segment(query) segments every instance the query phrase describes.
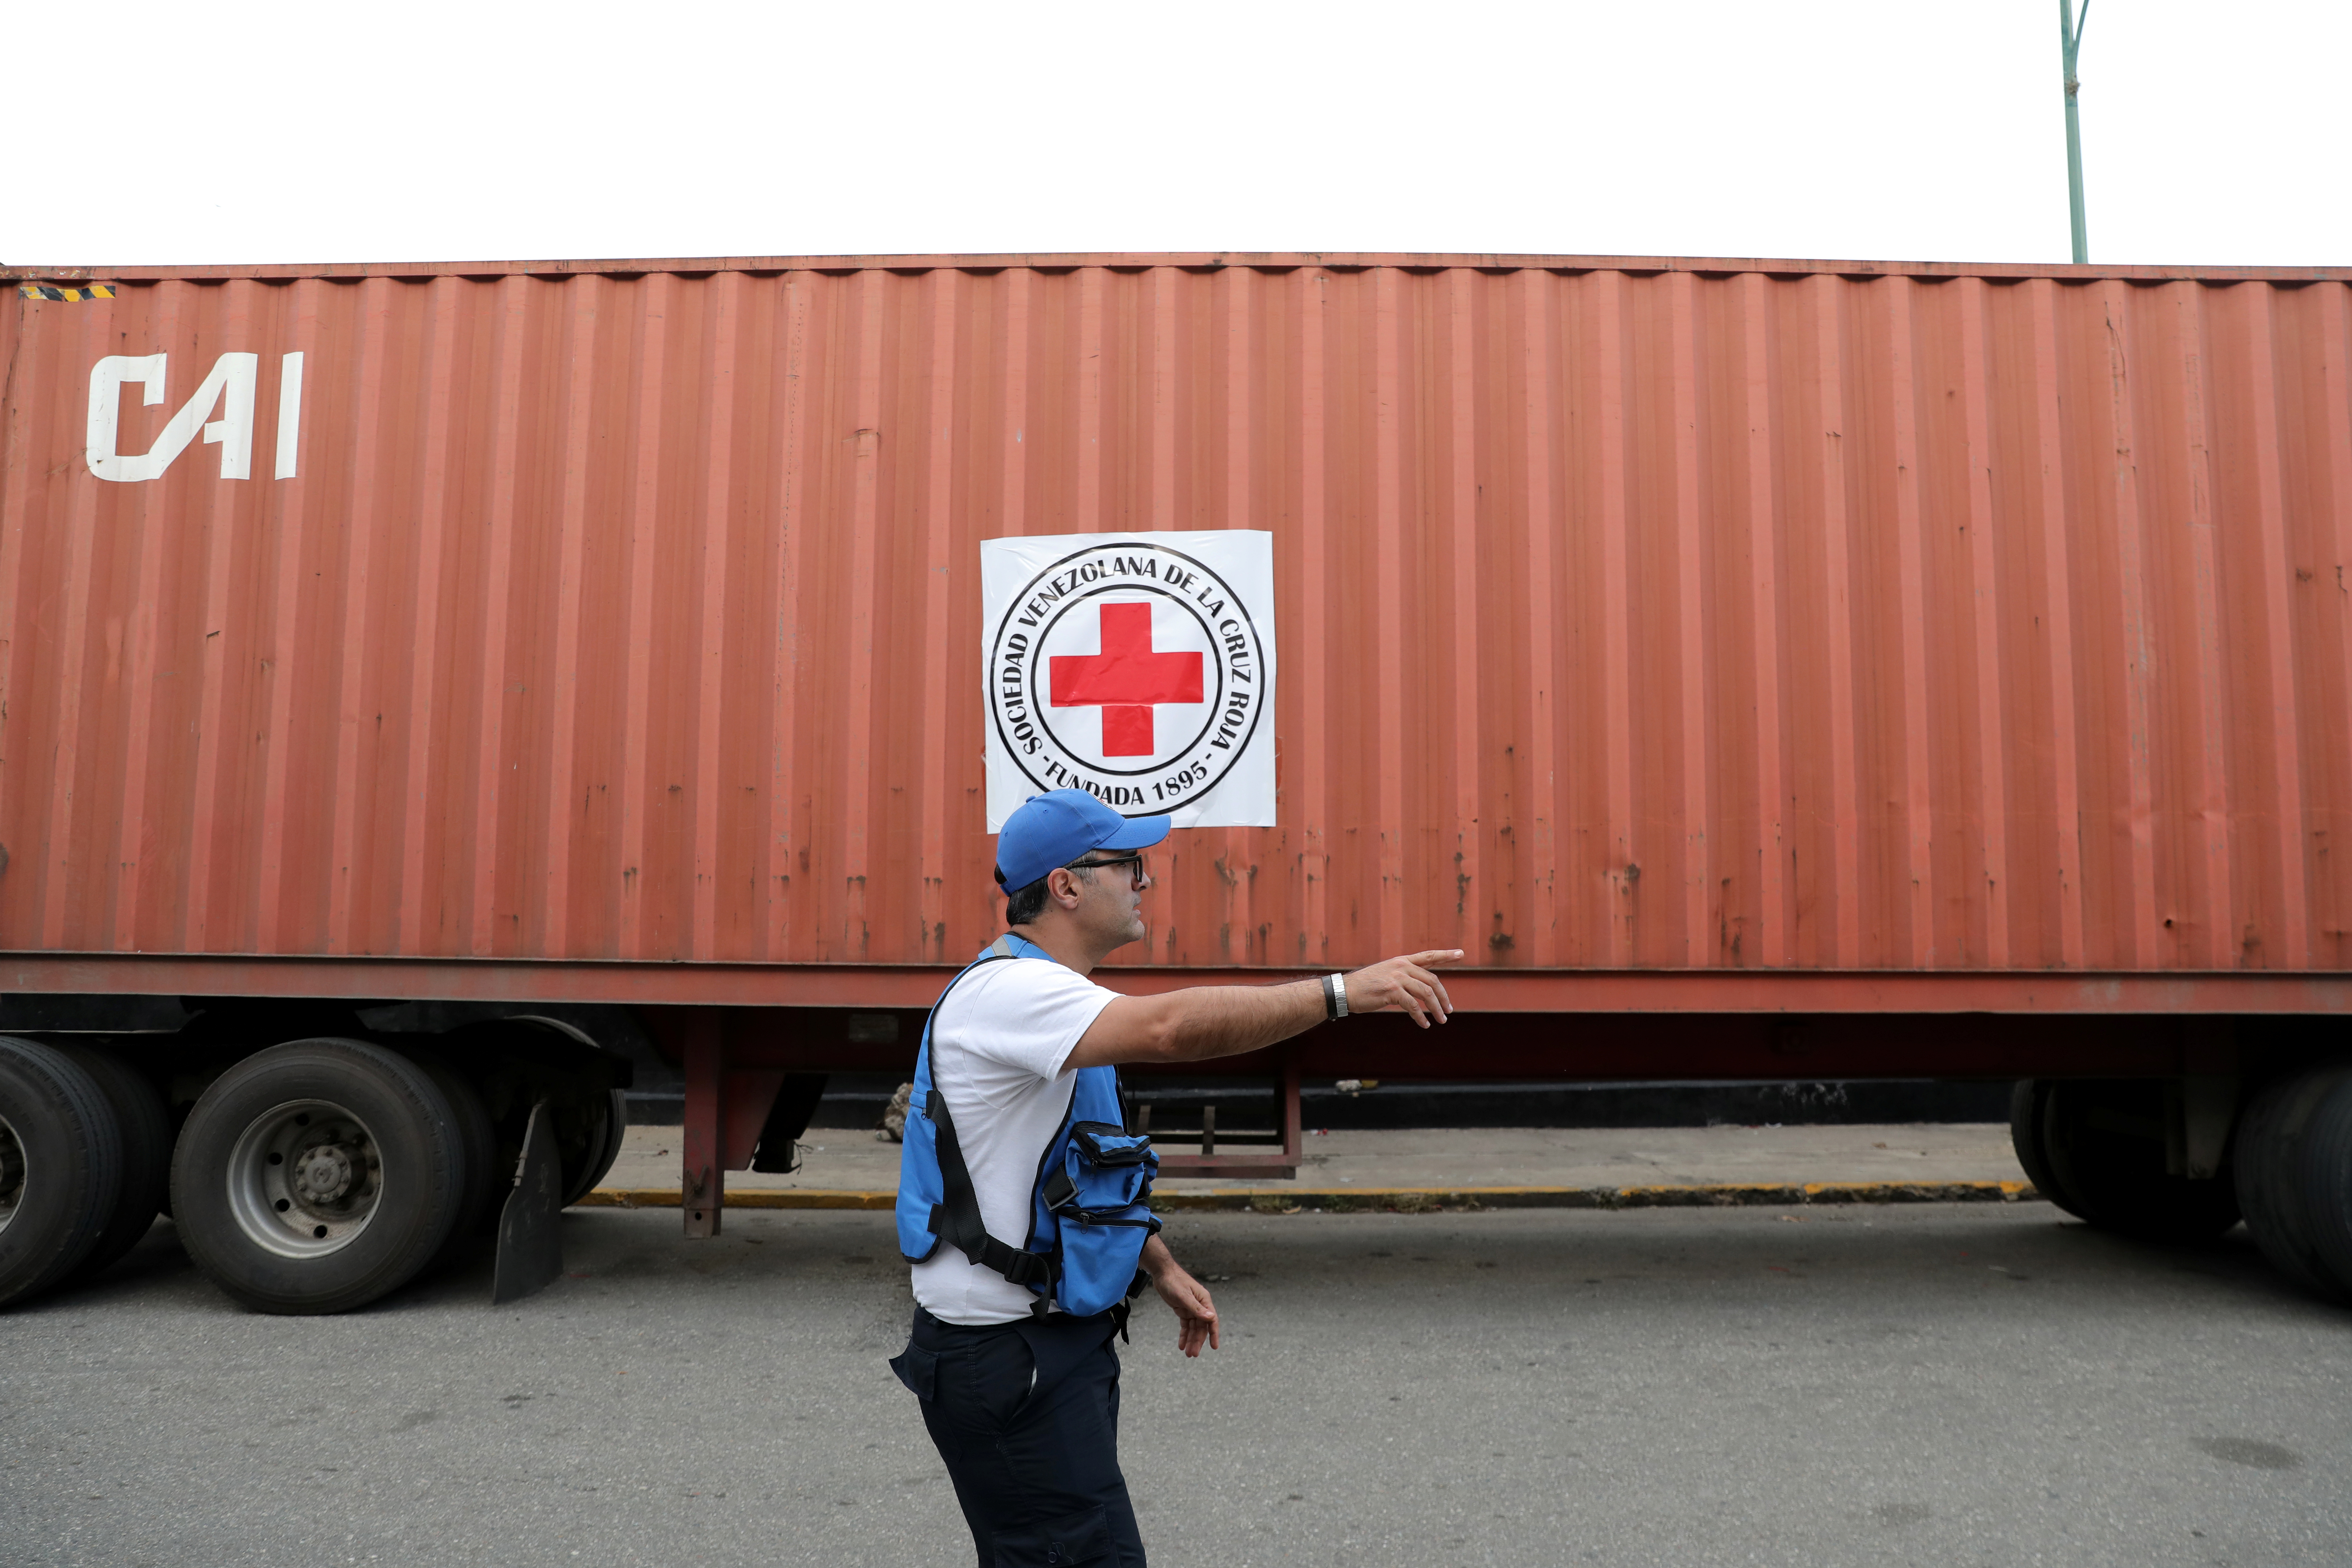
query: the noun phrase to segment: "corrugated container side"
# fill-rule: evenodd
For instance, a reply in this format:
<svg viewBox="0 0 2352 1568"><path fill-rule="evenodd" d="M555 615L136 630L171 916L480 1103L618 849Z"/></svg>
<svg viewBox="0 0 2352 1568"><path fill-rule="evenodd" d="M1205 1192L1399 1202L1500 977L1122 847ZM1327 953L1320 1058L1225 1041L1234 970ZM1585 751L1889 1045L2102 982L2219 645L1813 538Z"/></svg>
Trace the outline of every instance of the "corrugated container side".
<svg viewBox="0 0 2352 1568"><path fill-rule="evenodd" d="M2340 972L2352 964L2352 304L2340 277L2305 282L1452 265L1171 265L1139 258L1077 264L180 279L126 283L113 300L0 302L7 363L0 478L0 945L12 950L943 963L974 950L996 921L982 808L977 543L1000 534L1248 526L1276 539L1281 827L1186 832L1166 854L1150 960L1174 966L1344 964L1420 945L1462 945L1490 967ZM258 354L251 479L221 479L222 446L197 441L158 480L105 483L83 461L91 370L105 354L169 354L164 399L121 398L121 449L142 451L222 353ZM303 355L297 477L273 479L285 353Z"/></svg>

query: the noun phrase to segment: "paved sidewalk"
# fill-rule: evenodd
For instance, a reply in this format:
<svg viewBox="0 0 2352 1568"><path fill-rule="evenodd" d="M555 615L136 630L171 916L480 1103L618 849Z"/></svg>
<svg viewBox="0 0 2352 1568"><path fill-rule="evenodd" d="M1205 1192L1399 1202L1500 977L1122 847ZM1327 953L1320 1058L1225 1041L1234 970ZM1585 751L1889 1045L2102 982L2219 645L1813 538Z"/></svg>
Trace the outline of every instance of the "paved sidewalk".
<svg viewBox="0 0 2352 1568"><path fill-rule="evenodd" d="M1170 1197L1276 1193L1568 1191L1636 1189L1785 1189L1812 1186L1901 1188L1910 1196L1935 1188L2001 1188L1983 1195L2015 1195L2025 1182L2003 1124L1912 1124L1651 1129L1504 1129L1307 1132L1303 1164L1297 1181L1164 1179L1156 1189ZM810 1135L803 1169L787 1176L737 1171L727 1175L728 1194L884 1194L895 1191L900 1147L856 1130L817 1130ZM604 1189L643 1204L677 1193L680 1181L679 1128L634 1126Z"/></svg>

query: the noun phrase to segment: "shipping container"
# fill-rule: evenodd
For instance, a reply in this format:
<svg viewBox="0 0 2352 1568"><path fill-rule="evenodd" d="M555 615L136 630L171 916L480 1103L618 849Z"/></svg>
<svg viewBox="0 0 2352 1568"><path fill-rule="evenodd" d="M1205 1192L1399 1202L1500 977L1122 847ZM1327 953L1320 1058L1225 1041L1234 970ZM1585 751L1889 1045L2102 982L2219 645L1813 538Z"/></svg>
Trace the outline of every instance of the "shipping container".
<svg viewBox="0 0 2352 1568"><path fill-rule="evenodd" d="M901 1064L943 978L1000 929L983 792L980 542L1013 535L1257 529L1275 541L1277 826L1180 831L1157 864L1151 939L1110 982L1129 991L1354 965L1421 947L1464 947L1463 1017L1436 1043L1382 1018L1245 1064L1272 1077L2085 1076L2172 1082L2175 1129L2231 1121L2243 1081L2337 1040L2351 994L2352 671L2352 268L2050 268L1588 258L1197 254L6 270L0 476L0 985L26 1019L66 998L203 997L215 1022L358 1004L628 1007L689 1069L688 1193L744 1164L786 1073Z"/></svg>

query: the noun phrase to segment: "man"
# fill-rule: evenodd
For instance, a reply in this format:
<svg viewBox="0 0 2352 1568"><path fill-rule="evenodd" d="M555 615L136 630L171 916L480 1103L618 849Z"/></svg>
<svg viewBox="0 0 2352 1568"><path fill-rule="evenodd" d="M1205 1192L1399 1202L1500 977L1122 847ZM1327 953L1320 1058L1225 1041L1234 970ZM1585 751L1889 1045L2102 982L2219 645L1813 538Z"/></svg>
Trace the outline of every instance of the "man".
<svg viewBox="0 0 2352 1568"><path fill-rule="evenodd" d="M1145 1557L1117 1454L1118 1361L1111 1342L1125 1321L1123 1306L1085 1316L1054 1310L1055 1283L1027 1247L1048 1152L1069 1144L1066 1118L1108 1104L1107 1073L1086 1079L1087 1068L1204 1059L1256 1050L1338 1016L1399 1008L1423 1028L1450 1016L1450 998L1430 966L1460 959L1458 949L1393 958L1348 974L1269 986L1205 987L1128 998L1086 978L1113 951L1145 937L1141 895L1152 886L1142 852L1167 837L1169 817L1125 818L1082 790L1059 790L1030 799L1003 824L996 858L1011 931L952 984L933 1012L919 1079L941 1106L924 1128L925 1093L911 1106L899 1200L901 1249L912 1259L916 1310L909 1345L891 1365L920 1400L924 1422L948 1468L983 1568L1096 1563L1141 1566ZM1147 1215L1088 1239L1141 1247L1118 1257L1122 1280L1136 1261L1178 1319L1177 1348L1189 1358L1219 1344L1218 1316L1209 1292L1180 1266ZM941 1222L958 1196L951 1173L941 1203L940 1166L961 1161L985 1237Z"/></svg>

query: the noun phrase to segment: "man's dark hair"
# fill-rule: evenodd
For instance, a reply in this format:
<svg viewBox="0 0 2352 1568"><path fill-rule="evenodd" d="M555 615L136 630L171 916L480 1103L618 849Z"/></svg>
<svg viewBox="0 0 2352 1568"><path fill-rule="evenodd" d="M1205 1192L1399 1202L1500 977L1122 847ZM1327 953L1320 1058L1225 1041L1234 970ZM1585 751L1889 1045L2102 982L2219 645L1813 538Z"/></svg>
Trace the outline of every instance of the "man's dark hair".
<svg viewBox="0 0 2352 1568"><path fill-rule="evenodd" d="M1044 911L1048 897L1047 879L1042 878L1024 887L1008 893L1005 921L1008 925L1018 926L1033 922Z"/></svg>

